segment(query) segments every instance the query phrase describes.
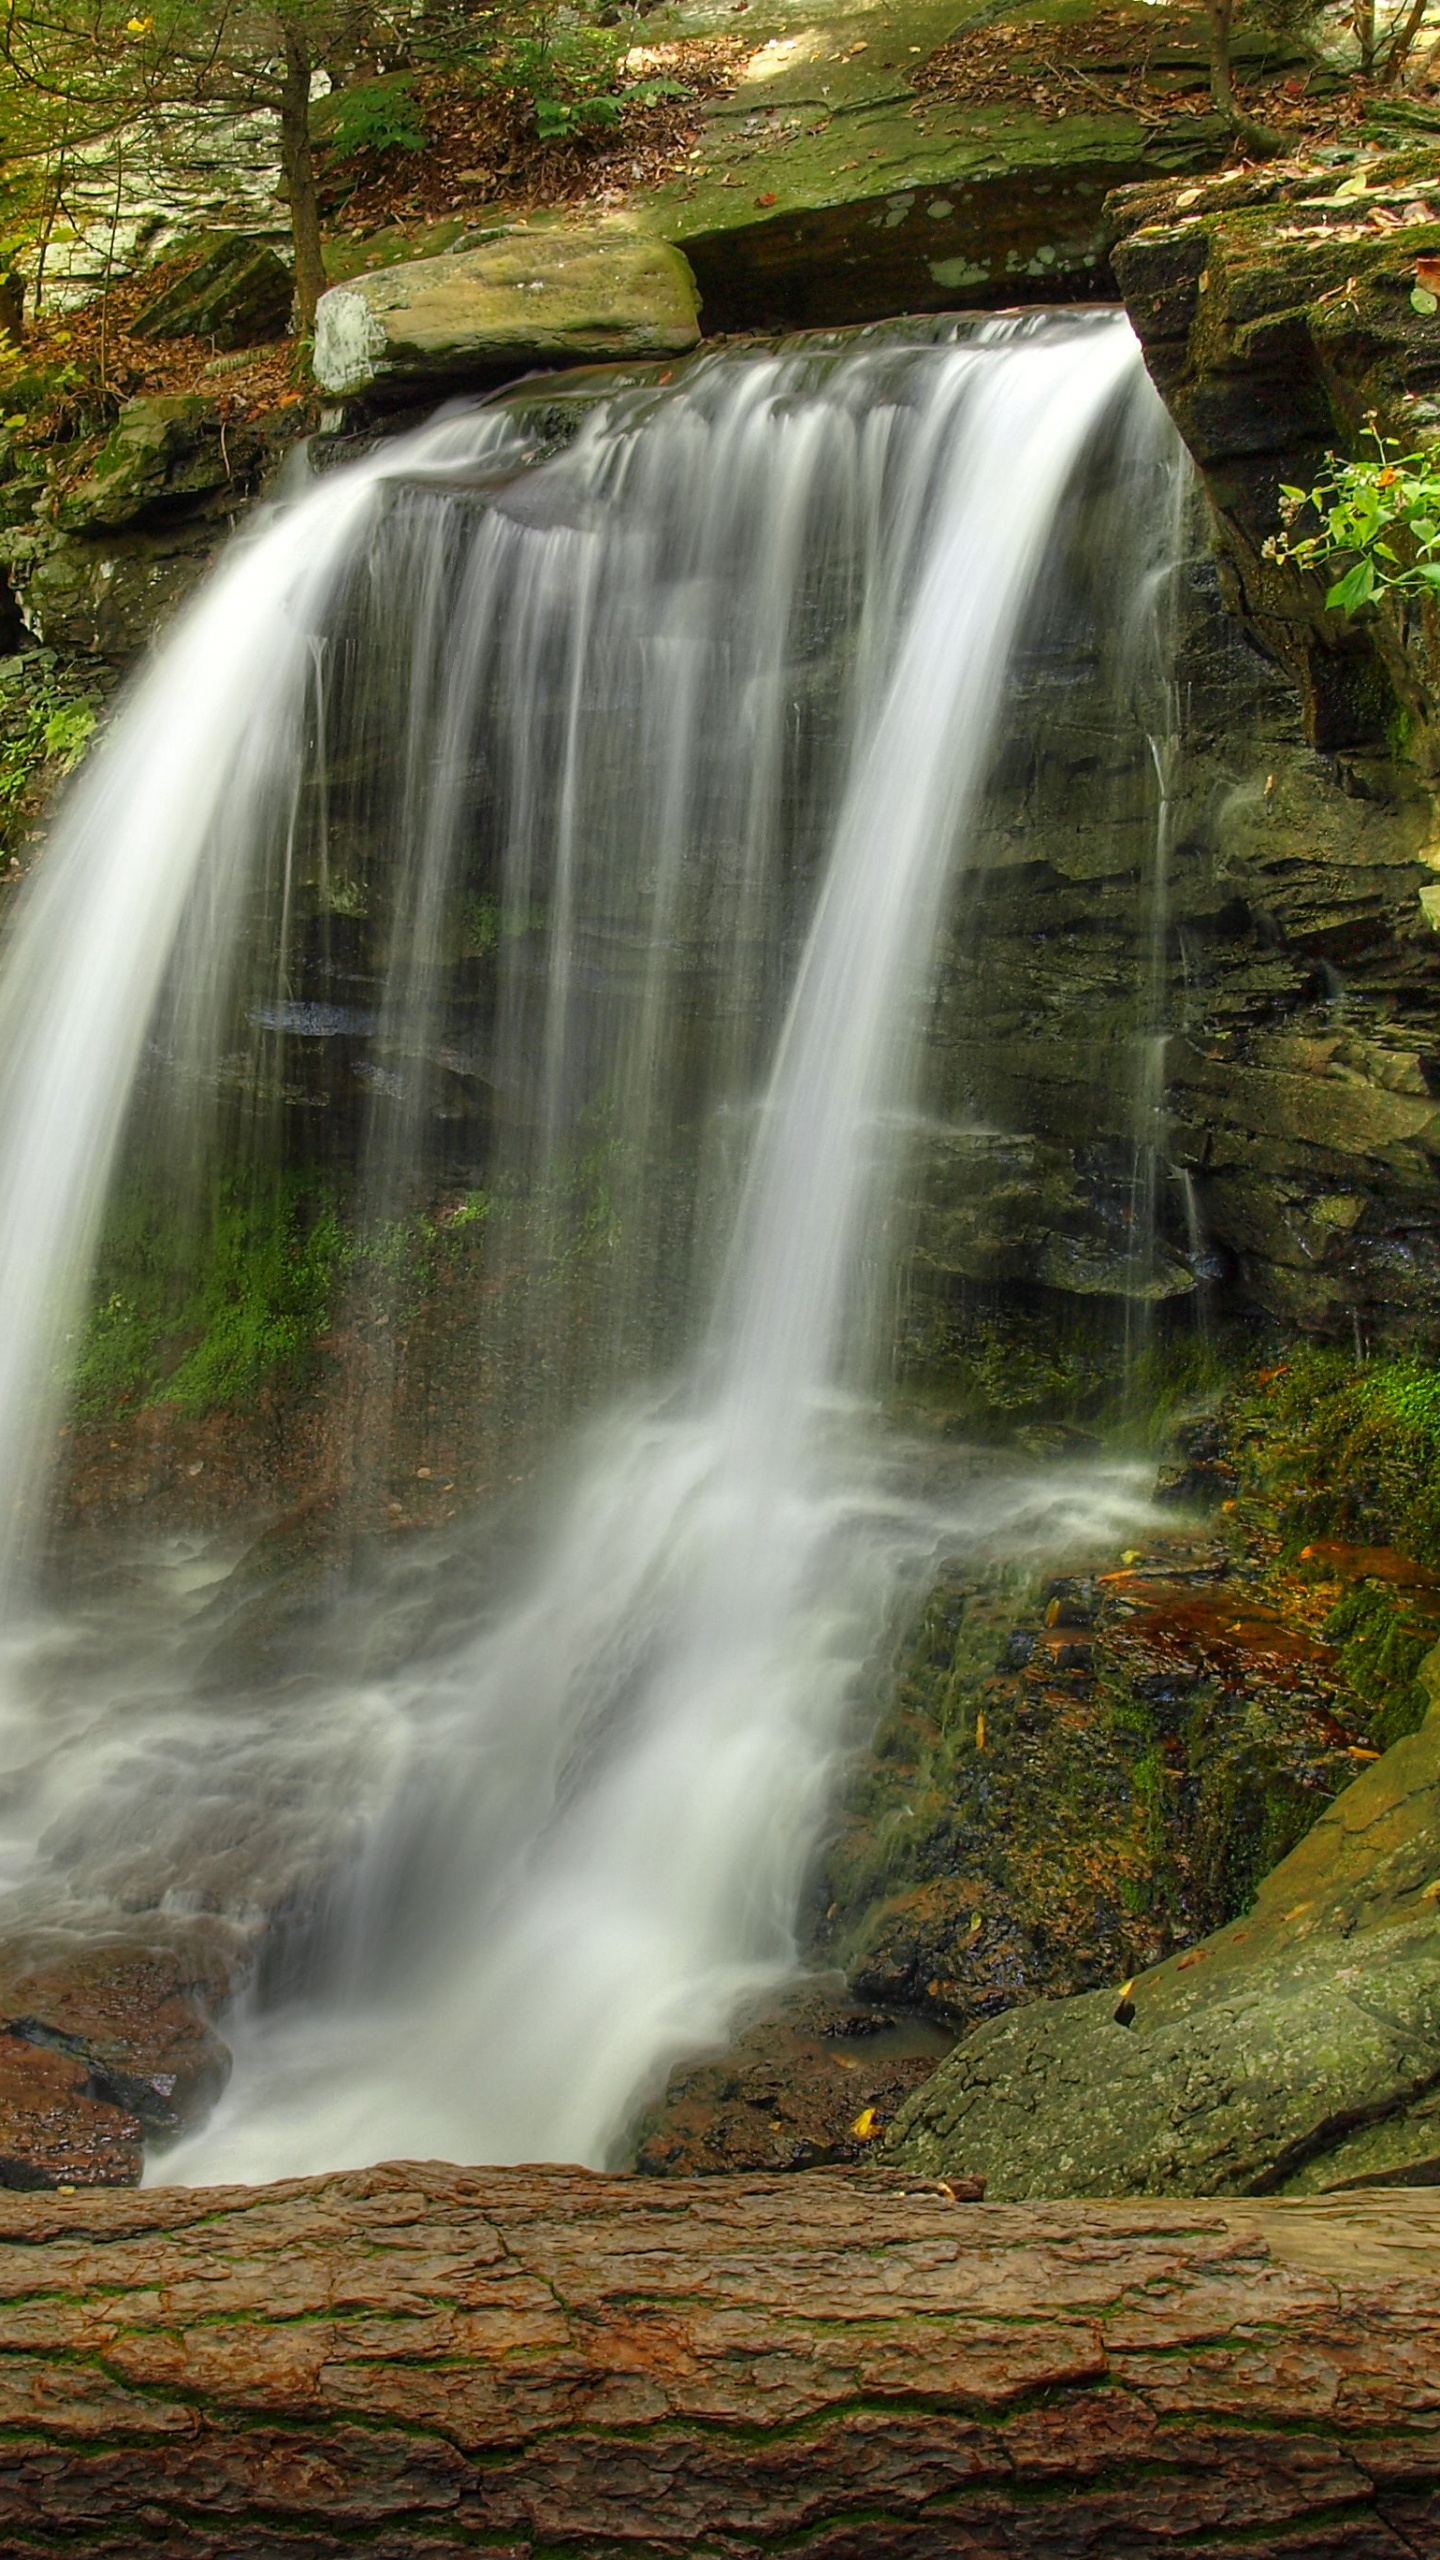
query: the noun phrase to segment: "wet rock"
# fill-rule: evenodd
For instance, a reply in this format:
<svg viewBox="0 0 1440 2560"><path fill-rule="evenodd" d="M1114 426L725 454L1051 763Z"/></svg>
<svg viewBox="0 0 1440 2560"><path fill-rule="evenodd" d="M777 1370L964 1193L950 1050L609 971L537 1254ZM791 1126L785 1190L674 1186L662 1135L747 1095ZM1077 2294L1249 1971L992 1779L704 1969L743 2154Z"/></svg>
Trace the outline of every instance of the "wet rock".
<svg viewBox="0 0 1440 2560"><path fill-rule="evenodd" d="M271 244L239 233L217 238L130 322L131 335L155 340L202 336L223 352L279 339L288 328L294 289L292 270Z"/></svg>
<svg viewBox="0 0 1440 2560"><path fill-rule="evenodd" d="M722 2057L678 2066L640 2130L634 2152L635 2169L652 2176L690 2176L808 2167L866 2157L904 2099L924 2080L949 2048L950 2036L931 2023L859 2001L837 1976L786 1992L743 2026Z"/></svg>
<svg viewBox="0 0 1440 2560"><path fill-rule="evenodd" d="M1029 2009L976 2030L897 2120L887 2154L913 2169L982 2175L1005 2196L1306 2191L1422 2166L1433 2150L1433 2098L1440 2082L1440 1714L1433 1711L1424 1726L1385 1754L1344 1792L1263 1884L1251 1913L1132 1983L1133 2020L1121 2028L1113 1990Z"/></svg>
<svg viewBox="0 0 1440 2560"><path fill-rule="evenodd" d="M146 2140L167 2138L203 2119L229 2077L229 2054L210 2023L211 2012L235 1989L246 1958L240 1935L217 1924L138 1923L129 1937L115 1933L89 1938L56 1929L35 1930L0 1941L0 2185L23 2188L135 2185L141 2174Z"/></svg>
<svg viewBox="0 0 1440 2560"><path fill-rule="evenodd" d="M0 2032L0 2187L22 2188L122 2186L138 2184L142 2166L141 2127L136 2118L115 2104L95 2096L86 2063L63 2052L43 2049L8 2032Z"/></svg>
<svg viewBox="0 0 1440 2560"><path fill-rule="evenodd" d="M1300 1839L1354 1775L1357 1753L1372 1756L1369 1706L1350 1691L1343 1656L1322 1631L1329 1595L1314 1585L1272 1585L1224 1535L1188 1526L1156 1538L1107 1569L1048 1577L1023 1599L974 1577L941 1576L899 1666L892 1701L854 1775L822 1872L827 1908L815 1941L864 1997L937 2015L963 2031L1015 2009L1056 2003L1144 1973L1245 1908L1267 1869Z"/></svg>
<svg viewBox="0 0 1440 2560"><path fill-rule="evenodd" d="M0 1942L0 2034L75 2065L88 2098L123 2113L150 2134L177 2133L204 2118L229 2078L229 2054L210 2023L210 2015L233 1992L242 1962L236 1932L195 1923L181 1933L79 1940L51 1932Z"/></svg>
<svg viewBox="0 0 1440 2560"><path fill-rule="evenodd" d="M144 650L160 626L197 586L214 559L216 526L181 524L162 533L129 531L104 539L22 530L0 539L0 546L27 630L38 641L66 656L123 664Z"/></svg>
<svg viewBox="0 0 1440 2560"><path fill-rule="evenodd" d="M484 380L531 365L684 354L697 344L699 333L694 282L683 256L666 244L615 226L606 228L496 231L475 248L364 273L322 295L317 315L313 365L321 387L335 397L419 383Z"/></svg>

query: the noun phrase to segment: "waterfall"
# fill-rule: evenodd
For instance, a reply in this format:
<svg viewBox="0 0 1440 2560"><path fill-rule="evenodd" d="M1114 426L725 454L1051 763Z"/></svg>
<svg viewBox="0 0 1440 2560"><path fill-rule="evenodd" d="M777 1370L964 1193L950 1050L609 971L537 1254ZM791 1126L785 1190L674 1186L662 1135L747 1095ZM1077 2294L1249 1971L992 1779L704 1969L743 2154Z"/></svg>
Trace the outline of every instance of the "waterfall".
<svg viewBox="0 0 1440 2560"><path fill-rule="evenodd" d="M0 1555L14 1616L43 1609L37 1572L65 1371L111 1194L142 1122L178 1168L214 1149L225 1083L282 1090L277 1057L342 1020L362 1047L359 1220L391 1226L423 1201L444 1101L451 1166L485 1164L484 1220L501 1366L537 1381L526 1423L551 1450L548 1500L498 1589L475 1525L451 1536L430 1597L383 1571L288 1677L190 1681L194 1642L171 1640L164 1679L118 1681L128 1706L79 1716L58 1775L32 1782L30 1889L47 1821L111 1876L142 1837L151 1886L184 1906L214 1811L298 1825L333 1874L298 1996L237 2021L235 2081L209 2126L156 2166L168 2178L262 2177L401 2154L605 2159L666 2061L722 2034L741 1997L794 1968L797 1897L854 1720L857 1680L898 1600L943 1544L1007 1553L1131 1508L1129 1480L976 1467L946 1476L886 1435L868 1403L893 1190L943 919L958 893L1017 641L1043 592L1057 525L1092 440L1153 400L1123 320L1093 313L705 359L681 379L601 401L563 451L522 400L449 416L318 488L242 545L181 623L73 798L22 913L0 985ZM358 859L389 880L379 993L368 1010L309 1000L298 921ZM494 984L485 1020L458 1030L448 968L482 875ZM11 1677L11 1761L35 1751L35 1709ZM381 779L353 780L381 736Z"/></svg>

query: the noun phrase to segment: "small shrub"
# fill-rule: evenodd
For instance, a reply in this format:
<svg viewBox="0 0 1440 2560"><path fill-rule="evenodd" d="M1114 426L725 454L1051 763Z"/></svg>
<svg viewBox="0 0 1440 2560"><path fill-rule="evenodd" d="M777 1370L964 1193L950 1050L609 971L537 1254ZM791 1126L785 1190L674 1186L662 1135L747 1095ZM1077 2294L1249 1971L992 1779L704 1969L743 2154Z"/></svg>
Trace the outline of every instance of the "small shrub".
<svg viewBox="0 0 1440 2560"><path fill-rule="evenodd" d="M353 83L331 95L316 112L316 126L332 162L341 162L363 154L379 156L396 151L415 153L425 148L429 138L410 75L402 74Z"/></svg>
<svg viewBox="0 0 1440 2560"><path fill-rule="evenodd" d="M1415 452L1404 456L1381 435L1372 414L1366 428L1376 452L1351 459L1330 456L1330 469L1310 489L1282 486L1280 503L1286 531L1265 544L1267 555L1308 571L1348 560L1350 564L1327 588L1325 605L1352 617L1386 591L1402 595L1440 594L1440 455ZM1307 511L1319 520L1319 531L1297 536L1294 529Z"/></svg>

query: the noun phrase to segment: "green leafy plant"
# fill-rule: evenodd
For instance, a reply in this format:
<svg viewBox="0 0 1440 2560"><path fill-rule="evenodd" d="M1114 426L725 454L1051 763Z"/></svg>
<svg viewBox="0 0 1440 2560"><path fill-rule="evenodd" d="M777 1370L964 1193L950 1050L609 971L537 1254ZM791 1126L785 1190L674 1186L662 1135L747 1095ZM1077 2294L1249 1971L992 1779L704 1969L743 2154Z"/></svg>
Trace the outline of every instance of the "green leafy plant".
<svg viewBox="0 0 1440 2560"><path fill-rule="evenodd" d="M1325 605L1352 617L1384 592L1406 595L1440 594L1440 454L1419 452L1403 455L1381 435L1372 414L1366 425L1375 452L1350 459L1331 456L1329 470L1308 490L1283 485L1280 494L1284 531L1264 545L1268 557L1311 571L1348 560L1349 564L1327 589ZM1319 522L1318 532L1297 534L1295 529L1308 510Z"/></svg>
<svg viewBox="0 0 1440 2560"><path fill-rule="evenodd" d="M56 684L54 654L44 652L10 660L0 667L0 844L10 845L48 782L71 771L80 761L97 725L97 708L91 700L62 692Z"/></svg>
<svg viewBox="0 0 1440 2560"><path fill-rule="evenodd" d="M565 141L617 126L628 103L651 108L664 100L689 95L682 83L665 77L626 82L622 73L631 38L622 31L580 25L561 29L543 24L538 32L516 38L505 51L498 72L498 83L527 108L540 141Z"/></svg>
<svg viewBox="0 0 1440 2560"><path fill-rule="evenodd" d="M314 113L314 123L331 162L342 162L360 154L382 155L393 151L420 152L430 137L414 92L413 76L404 74L356 82L336 91Z"/></svg>

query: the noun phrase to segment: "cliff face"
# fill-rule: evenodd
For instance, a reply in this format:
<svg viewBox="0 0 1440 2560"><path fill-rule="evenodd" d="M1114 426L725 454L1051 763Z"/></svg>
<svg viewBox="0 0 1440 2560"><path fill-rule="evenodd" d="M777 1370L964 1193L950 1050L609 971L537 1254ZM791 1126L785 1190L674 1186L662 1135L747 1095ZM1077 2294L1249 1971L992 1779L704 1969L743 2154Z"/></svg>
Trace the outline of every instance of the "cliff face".
<svg viewBox="0 0 1440 2560"><path fill-rule="evenodd" d="M1200 184L1124 189L1108 207L1118 233L1111 260L1151 373L1203 474L1216 519L1228 604L1300 685L1308 739L1321 753L1396 762L1429 777L1436 770L1440 687L1440 628L1433 608L1387 606L1355 627L1323 608L1323 585L1266 560L1264 543L1280 529L1279 485L1309 486L1328 451L1355 445L1369 416L1407 449L1432 441L1440 424L1440 324L1412 305L1416 260L1440 255L1440 200L1433 149L1386 154L1355 165L1302 164L1274 174L1236 173Z"/></svg>
<svg viewBox="0 0 1440 2560"><path fill-rule="evenodd" d="M1157 384L1199 468L1203 493L1176 609L1175 737L1163 850L1134 773L1119 803L1100 722L1074 718L1075 689L1033 670L1035 755L1029 770L1004 775L977 903L951 953L940 1023L939 1092L966 1098L1012 1134L986 1167L930 1171L919 1231L919 1276L942 1310L955 1286L997 1281L1063 1297L1182 1296L1193 1282L1309 1330L1429 1343L1440 1320L1434 1245L1440 1218L1440 951L1432 915L1436 900L1437 622L1434 609L1384 607L1351 625L1323 608L1323 584L1266 559L1282 482L1309 486L1328 452L1353 445L1368 413L1409 448L1440 425L1440 326L1411 305L1416 258L1440 251L1440 212L1430 153L1398 153L1368 161L1125 190L1111 201L1113 264ZM1146 1274L1124 1229L1147 1146L1160 1242Z"/></svg>

